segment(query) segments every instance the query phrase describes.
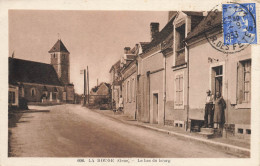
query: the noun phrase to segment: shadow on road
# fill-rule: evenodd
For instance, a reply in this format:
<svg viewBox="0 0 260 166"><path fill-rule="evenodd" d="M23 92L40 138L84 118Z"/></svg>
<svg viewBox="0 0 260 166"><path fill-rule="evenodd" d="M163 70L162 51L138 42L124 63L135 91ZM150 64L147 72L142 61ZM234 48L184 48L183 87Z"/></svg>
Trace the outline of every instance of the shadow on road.
<svg viewBox="0 0 260 166"><path fill-rule="evenodd" d="M33 113L46 112L50 112L50 110L24 110L26 111L21 111L21 113Z"/></svg>
<svg viewBox="0 0 260 166"><path fill-rule="evenodd" d="M20 122L16 122L19 123L28 123L30 121L18 121Z"/></svg>
<svg viewBox="0 0 260 166"><path fill-rule="evenodd" d="M25 112L26 113L48 113L51 111L49 110L37 110L33 109L35 110L9 110L8 113L8 128L16 127L18 125L16 125L17 123L27 122L29 121L21 121L19 122L19 121ZM22 118L31 118L34 116L25 116Z"/></svg>
<svg viewBox="0 0 260 166"><path fill-rule="evenodd" d="M22 110L14 109L16 110L9 109L8 112L8 157L14 157L15 155L12 151L12 145L11 141L12 137L12 133L11 129L18 126L16 125L19 123L29 123L28 119L35 117L33 116L23 116L25 112L26 113L48 113L51 111L49 110L34 110L36 109L28 110ZM27 120L21 120L21 118L27 118Z"/></svg>

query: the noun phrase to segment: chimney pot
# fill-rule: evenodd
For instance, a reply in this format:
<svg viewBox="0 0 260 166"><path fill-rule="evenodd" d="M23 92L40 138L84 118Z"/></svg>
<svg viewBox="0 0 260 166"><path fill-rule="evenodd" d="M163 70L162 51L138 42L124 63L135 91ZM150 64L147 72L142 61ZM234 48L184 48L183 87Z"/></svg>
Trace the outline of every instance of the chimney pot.
<svg viewBox="0 0 260 166"><path fill-rule="evenodd" d="M130 52L131 48L129 47L125 47L124 49L124 53L127 54Z"/></svg>

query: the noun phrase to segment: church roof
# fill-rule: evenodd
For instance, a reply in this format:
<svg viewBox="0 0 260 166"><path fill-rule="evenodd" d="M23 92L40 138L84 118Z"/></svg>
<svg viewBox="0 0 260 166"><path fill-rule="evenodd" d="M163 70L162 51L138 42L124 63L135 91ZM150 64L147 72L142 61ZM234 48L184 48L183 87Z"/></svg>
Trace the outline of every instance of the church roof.
<svg viewBox="0 0 260 166"><path fill-rule="evenodd" d="M51 49L49 52L49 53L56 52L65 52L69 53L69 52L61 40L59 39Z"/></svg>
<svg viewBox="0 0 260 166"><path fill-rule="evenodd" d="M9 57L9 84L13 84L19 82L30 83L34 83L48 85L62 86L59 80L56 72L52 65L43 63L25 60L13 58Z"/></svg>

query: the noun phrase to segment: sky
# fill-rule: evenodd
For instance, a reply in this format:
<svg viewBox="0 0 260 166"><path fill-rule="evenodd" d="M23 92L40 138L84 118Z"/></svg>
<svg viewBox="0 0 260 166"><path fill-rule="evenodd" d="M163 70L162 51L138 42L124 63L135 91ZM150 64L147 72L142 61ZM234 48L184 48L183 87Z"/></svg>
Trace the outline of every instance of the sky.
<svg viewBox="0 0 260 166"><path fill-rule="evenodd" d="M76 93L83 94L83 76L79 71L83 69L89 68L90 84L90 88L97 86L97 78L101 82L110 82L109 71L111 67L123 54L124 47L134 47L137 42L150 42L150 22L160 22L160 30L165 26L168 20L168 12L164 11L89 11L55 10L9 10L9 57L14 51L14 57L17 58L46 63L50 63L50 55L48 52L57 41L60 38L70 53L70 81L74 84Z"/></svg>

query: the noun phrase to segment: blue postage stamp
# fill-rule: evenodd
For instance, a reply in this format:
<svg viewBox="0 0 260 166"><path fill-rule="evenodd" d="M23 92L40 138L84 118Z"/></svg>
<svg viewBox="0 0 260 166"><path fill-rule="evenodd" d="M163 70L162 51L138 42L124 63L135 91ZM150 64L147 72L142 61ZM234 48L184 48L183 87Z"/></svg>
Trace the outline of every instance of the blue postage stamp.
<svg viewBox="0 0 260 166"><path fill-rule="evenodd" d="M227 45L232 45L237 44L239 45L243 43L254 44L258 43L257 42L256 23L256 12L255 3L245 3L241 4L235 3L231 3L233 4L223 4L222 7L223 30L224 38L224 44Z"/></svg>

